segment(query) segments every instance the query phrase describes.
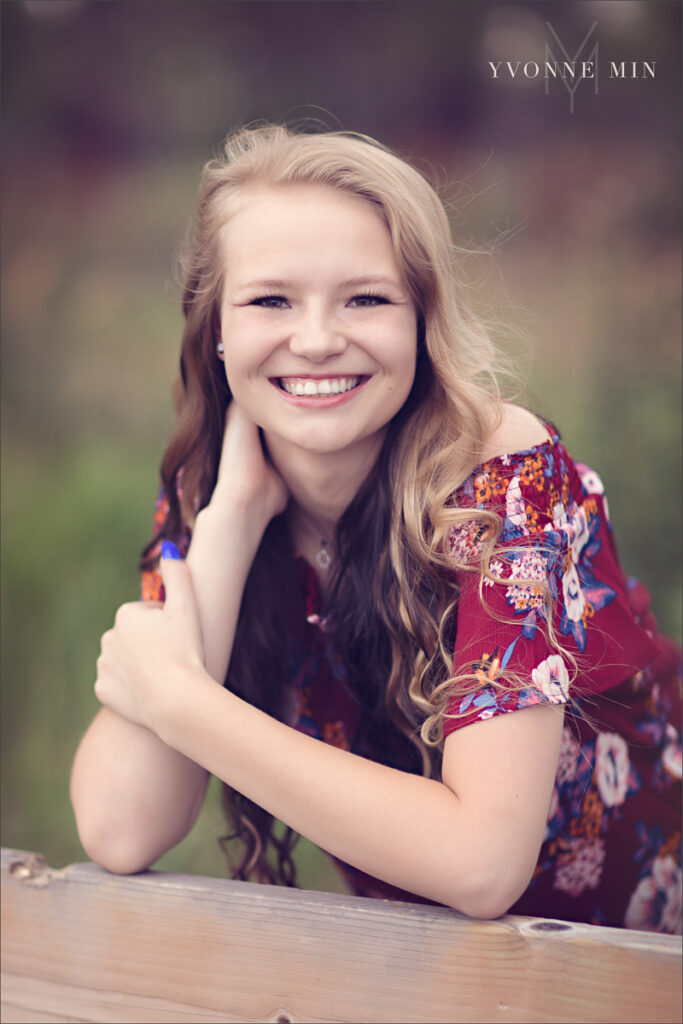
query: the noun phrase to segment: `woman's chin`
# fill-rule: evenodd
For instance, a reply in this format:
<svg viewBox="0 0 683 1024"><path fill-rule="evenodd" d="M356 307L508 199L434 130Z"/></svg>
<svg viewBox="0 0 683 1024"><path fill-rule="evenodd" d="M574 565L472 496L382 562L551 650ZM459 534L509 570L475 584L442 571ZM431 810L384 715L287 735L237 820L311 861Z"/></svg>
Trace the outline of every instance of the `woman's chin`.
<svg viewBox="0 0 683 1024"><path fill-rule="evenodd" d="M263 431L269 451L274 458L301 453L322 458L351 457L355 454L360 458L364 458L369 450L379 450L385 433L385 428L375 431L363 432L328 429L310 431L279 433L265 427Z"/></svg>

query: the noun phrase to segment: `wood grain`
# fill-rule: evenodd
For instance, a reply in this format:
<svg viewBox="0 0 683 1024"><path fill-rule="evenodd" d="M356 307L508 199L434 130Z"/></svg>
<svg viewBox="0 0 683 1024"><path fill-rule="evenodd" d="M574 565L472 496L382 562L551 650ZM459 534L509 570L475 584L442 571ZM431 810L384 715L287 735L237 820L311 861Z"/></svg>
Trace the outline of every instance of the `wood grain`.
<svg viewBox="0 0 683 1024"><path fill-rule="evenodd" d="M470 920L449 909L154 872L126 877L112 875L91 864L76 864L54 872L38 856L5 849L2 853L2 1022L137 1022L345 1022L413 1024L420 1022L630 1022L676 1022L681 1020L681 940L668 936L510 916L491 922Z"/></svg>

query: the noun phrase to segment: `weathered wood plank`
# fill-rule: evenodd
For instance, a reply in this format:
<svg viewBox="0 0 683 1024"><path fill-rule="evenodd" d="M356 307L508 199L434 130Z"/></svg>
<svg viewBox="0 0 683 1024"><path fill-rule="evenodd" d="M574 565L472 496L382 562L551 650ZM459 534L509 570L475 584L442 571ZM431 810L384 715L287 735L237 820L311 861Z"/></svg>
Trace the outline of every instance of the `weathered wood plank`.
<svg viewBox="0 0 683 1024"><path fill-rule="evenodd" d="M209 1022L298 1021L415 1024L422 1022L648 1022L681 1021L681 946L678 938L509 916L493 922L475 922L447 909L152 872L130 878L111 875L91 864L77 864L55 872L28 853L2 850L2 1022L165 1022Z"/></svg>

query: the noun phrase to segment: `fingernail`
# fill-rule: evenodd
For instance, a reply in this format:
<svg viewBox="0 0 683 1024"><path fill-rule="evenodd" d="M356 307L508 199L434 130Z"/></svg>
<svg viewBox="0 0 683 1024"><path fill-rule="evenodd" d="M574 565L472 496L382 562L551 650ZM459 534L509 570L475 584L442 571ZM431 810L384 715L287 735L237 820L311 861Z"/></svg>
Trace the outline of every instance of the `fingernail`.
<svg viewBox="0 0 683 1024"><path fill-rule="evenodd" d="M182 557L176 545L172 541L164 540L162 543L161 554L161 558L165 559L182 560Z"/></svg>

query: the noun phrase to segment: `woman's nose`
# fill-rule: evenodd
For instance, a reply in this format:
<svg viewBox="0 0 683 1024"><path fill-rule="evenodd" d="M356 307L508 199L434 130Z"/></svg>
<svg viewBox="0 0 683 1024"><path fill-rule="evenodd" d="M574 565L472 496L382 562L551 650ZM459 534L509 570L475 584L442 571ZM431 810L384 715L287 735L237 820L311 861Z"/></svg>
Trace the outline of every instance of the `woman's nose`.
<svg viewBox="0 0 683 1024"><path fill-rule="evenodd" d="M331 356L340 354L346 349L348 342L339 324L334 322L334 317L324 313L311 311L301 316L295 326L289 340L289 348L292 353L314 361L323 361Z"/></svg>

